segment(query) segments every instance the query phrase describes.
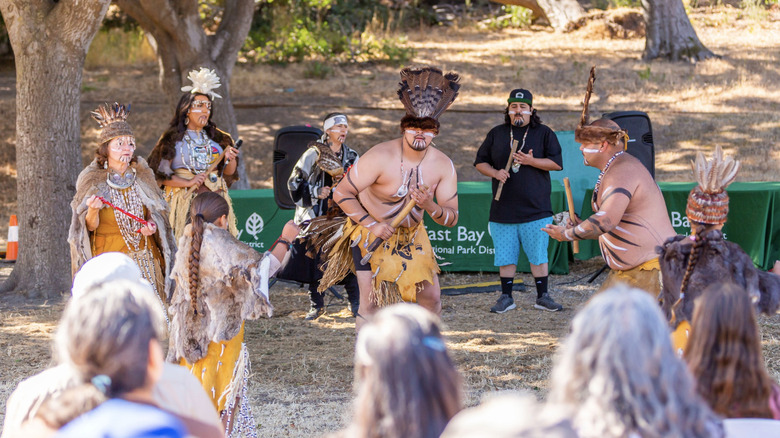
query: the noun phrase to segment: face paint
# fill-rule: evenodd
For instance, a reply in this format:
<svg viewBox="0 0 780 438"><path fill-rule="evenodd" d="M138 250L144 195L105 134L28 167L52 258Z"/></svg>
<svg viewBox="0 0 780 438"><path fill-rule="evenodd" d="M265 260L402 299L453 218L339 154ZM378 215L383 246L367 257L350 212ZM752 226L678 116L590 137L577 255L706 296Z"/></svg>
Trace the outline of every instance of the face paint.
<svg viewBox="0 0 780 438"><path fill-rule="evenodd" d="M599 153L599 151L598 149L588 148L583 148L582 151L584 153Z"/></svg>

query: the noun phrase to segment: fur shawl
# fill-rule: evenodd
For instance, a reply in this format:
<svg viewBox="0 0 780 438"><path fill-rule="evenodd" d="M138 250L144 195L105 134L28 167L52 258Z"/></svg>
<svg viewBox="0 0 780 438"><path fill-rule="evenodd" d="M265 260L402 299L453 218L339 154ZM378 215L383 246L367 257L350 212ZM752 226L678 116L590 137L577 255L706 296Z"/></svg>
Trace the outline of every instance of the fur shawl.
<svg viewBox="0 0 780 438"><path fill-rule="evenodd" d="M175 264L171 274L173 288L169 310L171 318L168 360L174 362L184 357L189 363L194 363L206 356L209 343L230 340L238 334L244 320L258 318L264 314L271 317L273 308L268 299L268 283L270 276L270 255L264 255L234 238L229 232L211 224L205 224L199 259L199 281L197 293L197 315L192 311L189 281L190 256L192 236L192 225L187 225L180 240Z"/></svg>
<svg viewBox="0 0 780 438"><path fill-rule="evenodd" d="M71 204L72 216L68 239L71 250L72 274L74 275L83 264L93 257L90 239L90 233L86 228L85 220L88 209L85 202L90 196L108 192L109 188L106 179L106 171L93 160L79 175L76 186L76 193ZM139 157L137 162L129 165L136 170L136 180L141 201L148 211L151 219L157 224L157 232L153 236L164 258L164 275L168 278L173 262L173 257L176 250L174 236L169 223L169 209L162 192L157 184L153 173L143 158Z"/></svg>
<svg viewBox="0 0 780 438"><path fill-rule="evenodd" d="M732 282L745 289L750 296L757 300L758 311L772 316L780 306L780 276L757 270L750 258L736 243L724 240L721 231L714 230L702 234L703 242L696 263L690 276L686 294L677 312L677 321L692 320L695 299L711 284ZM667 319L671 318L672 305L679 299L681 286L693 245L685 241L687 237L678 235L667 240L663 245L657 248L663 281L662 298L662 306Z"/></svg>

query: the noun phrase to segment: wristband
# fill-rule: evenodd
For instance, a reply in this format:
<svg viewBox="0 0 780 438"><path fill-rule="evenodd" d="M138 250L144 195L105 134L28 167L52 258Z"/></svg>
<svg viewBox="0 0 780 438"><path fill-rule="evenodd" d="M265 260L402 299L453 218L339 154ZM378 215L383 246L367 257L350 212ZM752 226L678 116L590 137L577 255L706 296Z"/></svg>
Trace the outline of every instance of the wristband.
<svg viewBox="0 0 780 438"><path fill-rule="evenodd" d="M287 246L287 250L290 250L291 246L291 243L288 241L280 237L281 238L277 239L276 244L283 244Z"/></svg>

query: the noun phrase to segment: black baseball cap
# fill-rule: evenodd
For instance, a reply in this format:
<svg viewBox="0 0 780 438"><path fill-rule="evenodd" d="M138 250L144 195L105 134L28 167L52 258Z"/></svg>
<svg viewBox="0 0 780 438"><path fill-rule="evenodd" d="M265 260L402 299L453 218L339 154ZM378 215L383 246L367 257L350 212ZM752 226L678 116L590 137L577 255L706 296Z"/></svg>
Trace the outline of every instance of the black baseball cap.
<svg viewBox="0 0 780 438"><path fill-rule="evenodd" d="M515 89L511 91L511 92L507 101L509 103L518 102L522 102L532 106L533 96L531 92L525 89Z"/></svg>

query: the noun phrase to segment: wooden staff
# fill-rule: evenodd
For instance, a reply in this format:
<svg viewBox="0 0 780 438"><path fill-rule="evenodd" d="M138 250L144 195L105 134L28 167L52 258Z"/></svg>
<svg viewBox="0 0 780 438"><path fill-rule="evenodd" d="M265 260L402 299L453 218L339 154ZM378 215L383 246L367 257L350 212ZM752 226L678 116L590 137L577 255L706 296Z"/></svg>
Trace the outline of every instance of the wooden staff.
<svg viewBox="0 0 780 438"><path fill-rule="evenodd" d="M403 219L411 213L412 209L416 206L416 202L412 199L410 201L401 211L394 219L391 224L391 227L396 228L399 226ZM361 264L365 265L369 261L373 254L376 249L380 246L383 241L379 236L368 246L368 251L361 261Z"/></svg>
<svg viewBox="0 0 780 438"><path fill-rule="evenodd" d="M575 213L573 198L570 182L568 177L564 177L563 180L567 202L571 220L573 221L576 216ZM572 244L573 253L576 254L579 252L579 242L573 239Z"/></svg>
<svg viewBox="0 0 780 438"><path fill-rule="evenodd" d="M513 160L513 154L512 150L517 150L519 142L518 140L514 140L513 146L509 156L508 160L504 169L507 173L512 166ZM495 201L498 201L501 195L504 184L504 182L500 182L497 189L495 197Z"/></svg>

